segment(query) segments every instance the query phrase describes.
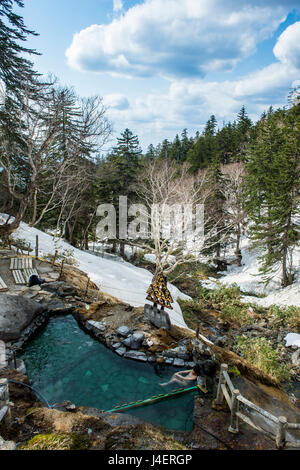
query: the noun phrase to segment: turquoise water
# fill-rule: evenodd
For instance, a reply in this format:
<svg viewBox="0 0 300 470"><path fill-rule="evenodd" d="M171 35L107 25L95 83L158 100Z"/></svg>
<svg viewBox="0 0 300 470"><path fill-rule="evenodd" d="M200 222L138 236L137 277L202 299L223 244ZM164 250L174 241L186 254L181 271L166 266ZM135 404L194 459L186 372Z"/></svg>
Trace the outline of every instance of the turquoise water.
<svg viewBox="0 0 300 470"><path fill-rule="evenodd" d="M179 388L180 384L161 387L158 383L168 381L177 369L171 367L146 364L122 358L93 339L80 328L72 315L61 317L55 317L50 320L45 328L34 337L26 346L21 356L26 366L28 376L32 386L36 389L52 404L68 400L79 406L88 406L97 408L101 410L108 410L118 405L146 398ZM193 392L184 396L131 410L127 412L153 423L171 429L188 431L192 429L192 417L194 396Z"/></svg>

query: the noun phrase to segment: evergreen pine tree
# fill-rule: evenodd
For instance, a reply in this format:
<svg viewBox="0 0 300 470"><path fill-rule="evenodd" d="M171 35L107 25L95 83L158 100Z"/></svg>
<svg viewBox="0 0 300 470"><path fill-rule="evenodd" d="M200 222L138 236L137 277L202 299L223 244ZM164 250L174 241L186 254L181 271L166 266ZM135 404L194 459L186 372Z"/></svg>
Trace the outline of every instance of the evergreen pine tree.
<svg viewBox="0 0 300 470"><path fill-rule="evenodd" d="M299 133L300 129L300 105L288 112L280 110L276 112L271 111L257 126L257 137L250 150L250 157L247 167L246 189L248 196L247 210L251 221L250 234L253 241L253 246L261 247L263 251L261 258L262 264L261 270L265 275L267 282L280 264L282 274L281 278L282 286L290 284L293 279L292 259L291 255L299 239L299 223L297 218L299 214L298 197L299 199L300 165Z"/></svg>

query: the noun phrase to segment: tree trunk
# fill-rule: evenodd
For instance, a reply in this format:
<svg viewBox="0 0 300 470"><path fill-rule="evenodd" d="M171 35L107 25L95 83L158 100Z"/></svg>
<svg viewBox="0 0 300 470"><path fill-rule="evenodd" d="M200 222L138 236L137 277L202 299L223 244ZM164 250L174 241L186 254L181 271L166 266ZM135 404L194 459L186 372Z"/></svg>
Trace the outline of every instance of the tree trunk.
<svg viewBox="0 0 300 470"><path fill-rule="evenodd" d="M125 245L124 241L121 241L120 244L120 254L124 259L125 255Z"/></svg>
<svg viewBox="0 0 300 470"><path fill-rule="evenodd" d="M240 224L238 224L237 227L237 233L236 244L236 248L235 253L237 257L237 266L241 266L242 265L241 260L242 262L242 256L240 248L241 230Z"/></svg>
<svg viewBox="0 0 300 470"><path fill-rule="evenodd" d="M287 273L287 248L285 247L283 251L282 266L282 276L281 283L282 287L286 287L289 283L289 281Z"/></svg>

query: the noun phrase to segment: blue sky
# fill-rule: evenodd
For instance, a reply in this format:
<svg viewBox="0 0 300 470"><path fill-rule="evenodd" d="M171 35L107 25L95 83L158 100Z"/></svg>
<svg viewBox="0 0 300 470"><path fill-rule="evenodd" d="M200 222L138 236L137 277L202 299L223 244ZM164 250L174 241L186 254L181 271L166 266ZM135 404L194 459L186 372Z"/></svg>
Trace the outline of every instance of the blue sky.
<svg viewBox="0 0 300 470"><path fill-rule="evenodd" d="M300 83L300 0L93 0L25 0L25 7L19 10L27 26L40 34L29 39L27 44L43 54L33 59L37 70L45 74L50 72L58 77L62 83L74 87L77 93L83 96L100 95L109 107L107 115L113 123L114 134L110 145L114 145L116 138L127 126L137 135L144 150L151 143L156 144L166 138L173 140L176 134L187 128L191 136L200 131L211 114L215 114L221 127L224 121L233 120L243 104L254 121L271 105L275 107L285 105L290 88Z"/></svg>

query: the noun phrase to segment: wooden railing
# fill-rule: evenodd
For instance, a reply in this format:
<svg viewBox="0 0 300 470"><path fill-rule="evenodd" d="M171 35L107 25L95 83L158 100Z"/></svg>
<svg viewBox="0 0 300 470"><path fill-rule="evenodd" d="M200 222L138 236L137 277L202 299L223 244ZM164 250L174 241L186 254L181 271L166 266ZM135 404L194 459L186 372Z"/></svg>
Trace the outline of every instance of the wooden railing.
<svg viewBox="0 0 300 470"><path fill-rule="evenodd" d="M3 420L6 424L10 422L10 416L9 395L9 391L8 380L4 378L3 378L1 379L0 380L0 424Z"/></svg>
<svg viewBox="0 0 300 470"><path fill-rule="evenodd" d="M287 429L300 430L300 424L296 423L289 423L286 417L282 416L277 417L256 405L240 394L239 390L234 388L228 373L228 368L227 364L221 364L219 379L217 390L217 395L214 401L215 405L222 405L225 399L231 411L230 425L228 431L232 433L239 433L239 419L240 419L252 427L274 439L276 443L276 447L280 449L284 447L300 447L300 441L287 441ZM276 433L269 432L259 426L247 415L240 411L240 403L251 409L268 420L273 422L276 426Z"/></svg>

